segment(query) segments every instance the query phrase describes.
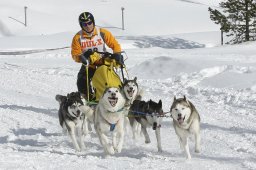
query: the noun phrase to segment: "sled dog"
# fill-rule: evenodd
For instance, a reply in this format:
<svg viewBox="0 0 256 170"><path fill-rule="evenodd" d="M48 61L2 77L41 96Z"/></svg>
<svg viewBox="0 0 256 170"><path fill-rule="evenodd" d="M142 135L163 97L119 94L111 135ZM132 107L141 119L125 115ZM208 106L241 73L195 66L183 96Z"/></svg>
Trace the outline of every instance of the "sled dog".
<svg viewBox="0 0 256 170"><path fill-rule="evenodd" d="M125 99L121 92L119 88L111 87L105 90L95 110L94 126L97 133L99 137L100 142L102 145L104 149L105 154L108 155L112 155L116 152L120 153L122 149L124 137L124 111L123 109L125 105ZM112 143L109 143L108 137L108 133L112 134Z"/></svg>
<svg viewBox="0 0 256 170"><path fill-rule="evenodd" d="M91 111L89 107L84 105L81 99L79 92L72 92L66 96L58 95L55 96L55 98L59 103L60 105L58 113L59 118L59 122L64 131L66 131L67 130L76 151L80 151L85 148L84 142L83 140L84 136L86 133L84 130L85 125L86 121L84 112L88 112Z"/></svg>
<svg viewBox="0 0 256 170"><path fill-rule="evenodd" d="M185 151L187 159L191 159L191 157L189 149L188 141L187 141L190 134L194 134L195 138L195 152L199 153L200 151L200 117L194 105L184 96L184 98L175 99L177 98L175 97L174 96L174 100L170 110L172 118L173 118L173 124L174 128L179 140L181 148L183 148Z"/></svg>
<svg viewBox="0 0 256 170"><path fill-rule="evenodd" d="M137 81L137 77L134 77L136 78L130 80L124 79L124 82L122 88L124 95L126 99L125 110L126 110L124 114L125 114L124 123L124 125L126 133L127 133L129 128L130 128L130 125L128 117L128 112L131 105L135 99L137 100L141 100L142 94L143 93L141 89L140 91L138 85ZM138 134L140 131L140 125L138 123L134 123L133 130L132 129L133 135L134 140L137 133Z"/></svg>
<svg viewBox="0 0 256 170"><path fill-rule="evenodd" d="M123 91L126 99L126 103L127 105L131 105L135 99L138 94L139 88L138 90L137 77L136 77L132 80L130 80L124 79L123 87Z"/></svg>
<svg viewBox="0 0 256 170"><path fill-rule="evenodd" d="M152 127L155 132L157 140L157 142L158 152L162 152L161 139L160 134L160 130L162 118L161 115L163 115L162 105L162 101L160 99L158 103L157 103L151 100L147 101L137 100L135 100L131 106L130 109L128 116L130 121L131 126L133 127L133 124L137 122L141 124L141 129L145 138L145 143L149 143L151 142L146 128L148 127Z"/></svg>

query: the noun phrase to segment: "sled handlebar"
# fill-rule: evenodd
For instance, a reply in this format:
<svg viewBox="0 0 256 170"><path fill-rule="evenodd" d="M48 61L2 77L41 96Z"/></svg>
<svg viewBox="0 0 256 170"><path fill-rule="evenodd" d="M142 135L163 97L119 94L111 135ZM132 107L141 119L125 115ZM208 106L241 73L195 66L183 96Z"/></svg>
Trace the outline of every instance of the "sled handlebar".
<svg viewBox="0 0 256 170"><path fill-rule="evenodd" d="M117 54L113 54L109 52L101 52L95 51L96 53L104 55L101 57L103 58L107 58L108 57L112 59L113 59L117 60L115 61L122 65L124 65L124 62L123 55L121 55L121 58L115 58L115 55ZM123 51L119 53L124 53L124 51Z"/></svg>

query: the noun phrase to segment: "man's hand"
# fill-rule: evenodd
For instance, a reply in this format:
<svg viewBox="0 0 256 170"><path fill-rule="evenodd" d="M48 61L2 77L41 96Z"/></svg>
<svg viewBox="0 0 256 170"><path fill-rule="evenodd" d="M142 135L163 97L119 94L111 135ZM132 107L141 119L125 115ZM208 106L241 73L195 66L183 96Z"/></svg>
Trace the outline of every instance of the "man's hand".
<svg viewBox="0 0 256 170"><path fill-rule="evenodd" d="M87 65L87 58L83 55L81 55L80 60L81 58L81 62L85 65Z"/></svg>
<svg viewBox="0 0 256 170"><path fill-rule="evenodd" d="M123 55L120 54L120 53L116 53L112 55L111 58L117 60L115 61L122 65L124 64Z"/></svg>
<svg viewBox="0 0 256 170"><path fill-rule="evenodd" d="M91 54L92 55L94 52L93 51L89 49L90 50L85 51L82 55L88 60Z"/></svg>
<svg viewBox="0 0 256 170"><path fill-rule="evenodd" d="M87 60L89 59L90 55L94 54L93 53L92 50L88 50L82 54L81 57L81 62L85 65L87 65Z"/></svg>

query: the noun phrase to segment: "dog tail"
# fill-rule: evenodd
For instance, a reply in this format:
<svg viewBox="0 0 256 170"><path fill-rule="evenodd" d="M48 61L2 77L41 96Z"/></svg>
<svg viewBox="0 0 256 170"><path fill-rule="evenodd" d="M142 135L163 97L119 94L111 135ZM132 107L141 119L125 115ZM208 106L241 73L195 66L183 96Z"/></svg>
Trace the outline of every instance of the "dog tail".
<svg viewBox="0 0 256 170"><path fill-rule="evenodd" d="M60 104L65 101L66 101L67 97L66 96L58 95L58 93L55 97L56 101L60 102L58 103Z"/></svg>

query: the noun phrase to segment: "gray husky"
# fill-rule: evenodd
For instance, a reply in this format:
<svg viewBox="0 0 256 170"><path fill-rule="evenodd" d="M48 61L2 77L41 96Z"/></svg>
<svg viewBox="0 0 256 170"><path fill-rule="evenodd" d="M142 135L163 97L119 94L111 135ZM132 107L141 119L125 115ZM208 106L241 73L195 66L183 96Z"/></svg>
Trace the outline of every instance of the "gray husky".
<svg viewBox="0 0 256 170"><path fill-rule="evenodd" d="M153 130L155 130L157 141L158 152L162 152L161 139L160 134L160 130L162 118L161 115L163 115L162 105L162 101L160 99L158 103L157 103L151 100L147 101L138 100L134 100L133 104L131 105L130 110L128 115L130 122L130 123L133 128L134 123L138 122L139 123L141 124L141 129L144 135L145 139L145 143L149 143L151 142L146 128L148 127L152 127Z"/></svg>
<svg viewBox="0 0 256 170"><path fill-rule="evenodd" d="M76 150L76 151L80 151L85 148L84 142L83 139L85 133L84 131L85 127L86 119L84 111L86 110L90 110L89 106L85 106L82 100L79 92L72 92L66 96L58 95L57 94L55 98L59 103L60 105L58 113L59 118L59 122L63 130L67 130L72 140L72 142ZM77 140L76 133L78 134L78 138L80 145L79 147Z"/></svg>
<svg viewBox="0 0 256 170"><path fill-rule="evenodd" d="M173 125L180 142L180 145L185 151L187 159L191 159L191 154L190 156L188 141L187 141L190 134L194 134L195 138L195 152L199 153L200 151L200 117L195 107L191 102L187 100L185 96L182 98L177 99L174 96L174 100L170 110L172 118L173 118Z"/></svg>
<svg viewBox="0 0 256 170"><path fill-rule="evenodd" d="M135 79L124 79L124 82L122 86L122 91L126 100L126 101L124 109L125 110L124 115L125 113L124 124L125 132L128 133L128 128L129 130L130 126L129 120L127 116L128 116L129 109L131 105L135 99L137 100L142 97L142 93L143 91L139 89L137 81L137 77L133 78ZM137 124L133 124L135 125L131 128L135 128L133 130L133 134L134 140L136 135L135 134L139 133L140 129L140 127L138 123Z"/></svg>
<svg viewBox="0 0 256 170"><path fill-rule="evenodd" d="M126 104L130 106L133 102L138 94L139 91L137 81L137 77L133 78L135 79L130 80L124 79L123 88L122 86L124 94L124 95L126 99L127 104L126 102Z"/></svg>

